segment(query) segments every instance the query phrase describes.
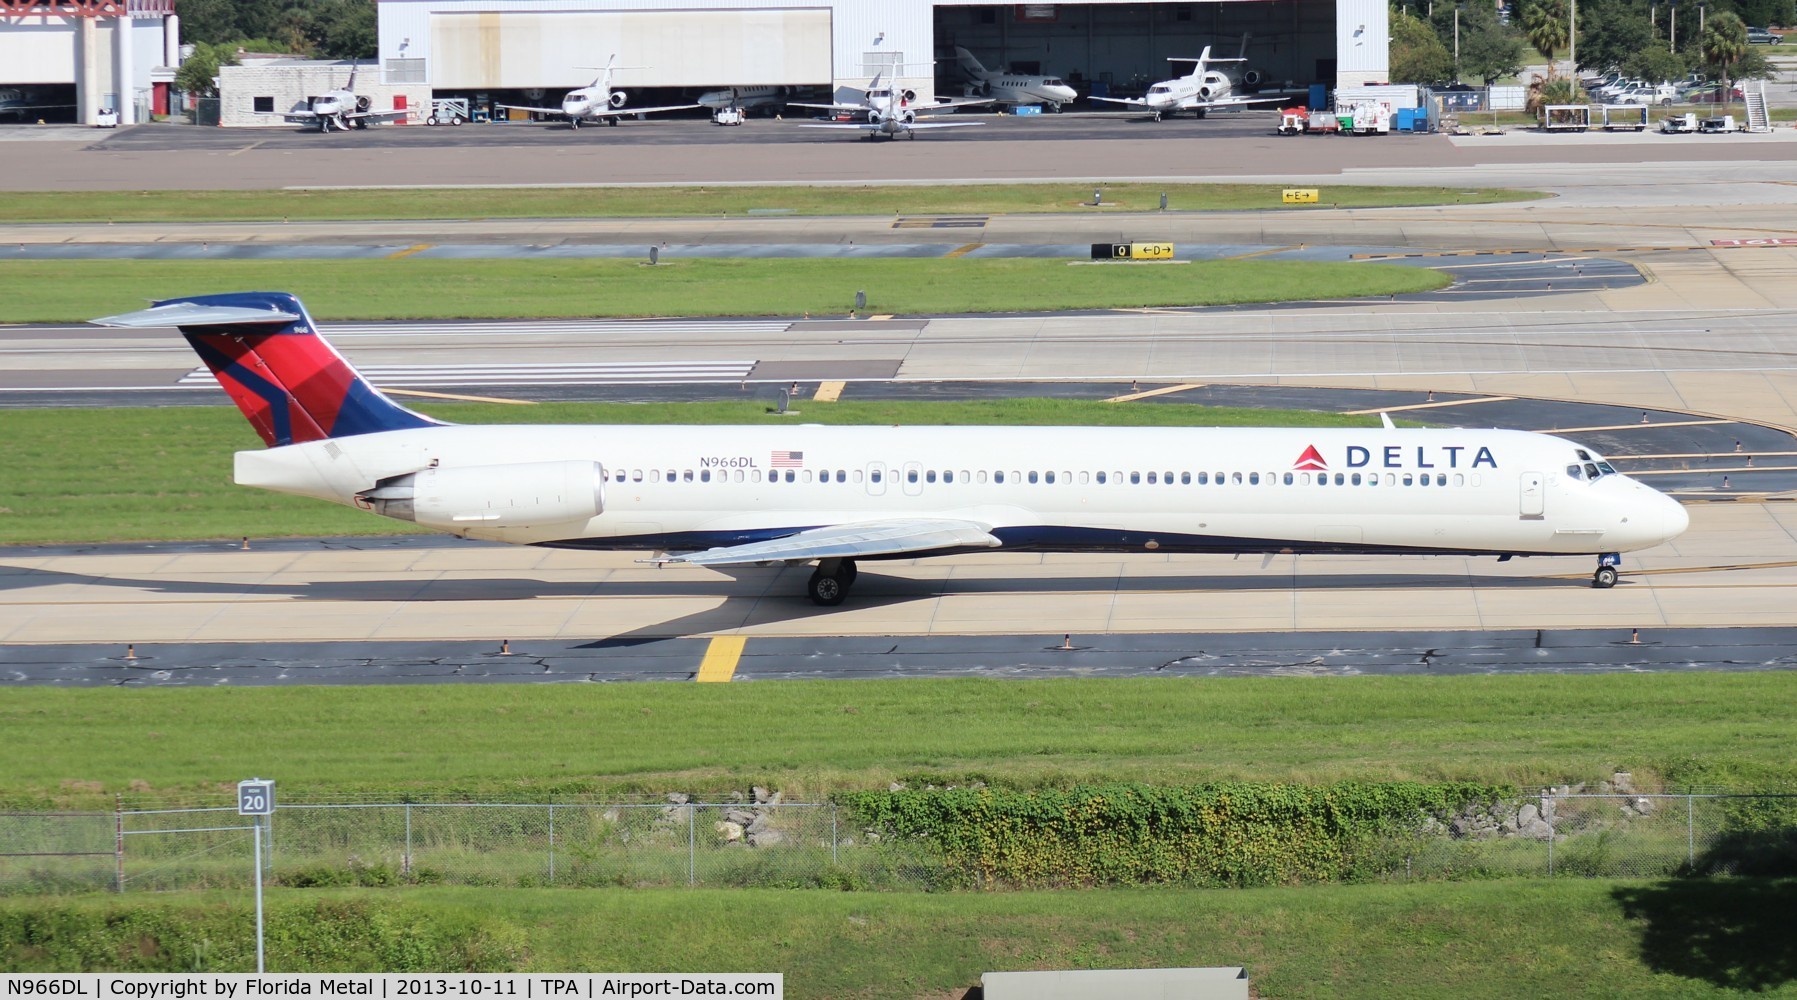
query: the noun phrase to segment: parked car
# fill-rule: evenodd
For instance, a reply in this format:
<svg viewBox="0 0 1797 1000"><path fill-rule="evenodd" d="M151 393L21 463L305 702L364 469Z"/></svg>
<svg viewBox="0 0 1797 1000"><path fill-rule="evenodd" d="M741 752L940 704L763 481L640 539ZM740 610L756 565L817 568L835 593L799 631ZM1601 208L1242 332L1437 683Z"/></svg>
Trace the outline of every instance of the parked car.
<svg viewBox="0 0 1797 1000"><path fill-rule="evenodd" d="M1619 80L1613 83L1597 88L1594 93L1602 100L1609 102L1616 96L1626 91L1645 86L1645 82L1638 79L1631 78Z"/></svg>
<svg viewBox="0 0 1797 1000"><path fill-rule="evenodd" d="M1782 36L1765 28L1755 27L1747 27L1746 41L1750 44L1758 44L1777 45L1782 42Z"/></svg>
<svg viewBox="0 0 1797 1000"><path fill-rule="evenodd" d="M1738 87L1731 87L1728 93L1725 97L1719 84L1709 84L1686 91L1682 99L1683 103L1700 104L1716 104L1743 101L1743 91Z"/></svg>
<svg viewBox="0 0 1797 1000"><path fill-rule="evenodd" d="M1611 98L1609 103L1670 106L1678 99L1678 89L1668 81L1655 85L1642 85L1630 88Z"/></svg>

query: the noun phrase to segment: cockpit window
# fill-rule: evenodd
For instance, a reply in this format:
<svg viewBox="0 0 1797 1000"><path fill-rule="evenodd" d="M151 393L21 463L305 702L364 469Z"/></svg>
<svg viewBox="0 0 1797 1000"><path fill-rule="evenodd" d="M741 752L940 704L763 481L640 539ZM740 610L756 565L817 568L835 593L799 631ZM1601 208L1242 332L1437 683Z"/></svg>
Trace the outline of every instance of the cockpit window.
<svg viewBox="0 0 1797 1000"><path fill-rule="evenodd" d="M1599 468L1596 464L1587 462L1583 467L1586 475L1593 479L1597 478L1601 475Z"/></svg>
<svg viewBox="0 0 1797 1000"><path fill-rule="evenodd" d="M1567 474L1571 479L1578 480L1583 478L1582 470L1580 465L1576 463L1567 466L1566 469Z"/></svg>
<svg viewBox="0 0 1797 1000"><path fill-rule="evenodd" d="M1595 464L1601 474L1610 475L1614 475L1619 474L1609 462L1600 460Z"/></svg>
<svg viewBox="0 0 1797 1000"><path fill-rule="evenodd" d="M1044 81L1044 85L1049 86L1064 86L1063 82L1057 78L1046 78Z"/></svg>
<svg viewBox="0 0 1797 1000"><path fill-rule="evenodd" d="M1149 93L1170 93L1171 88L1163 85L1157 85L1150 88Z"/></svg>
<svg viewBox="0 0 1797 1000"><path fill-rule="evenodd" d="M1584 449L1575 449L1578 457L1581 461L1587 461L1591 460L1591 455Z"/></svg>

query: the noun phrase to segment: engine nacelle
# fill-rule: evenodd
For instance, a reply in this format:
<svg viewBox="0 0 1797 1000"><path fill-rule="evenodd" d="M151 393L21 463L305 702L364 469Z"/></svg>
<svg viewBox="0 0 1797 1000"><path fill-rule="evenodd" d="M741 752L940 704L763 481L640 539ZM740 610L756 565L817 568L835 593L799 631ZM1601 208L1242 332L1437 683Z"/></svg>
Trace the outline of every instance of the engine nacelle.
<svg viewBox="0 0 1797 1000"><path fill-rule="evenodd" d="M905 103L914 103L917 99L917 93L913 90L906 90L902 92L902 98Z"/></svg>
<svg viewBox="0 0 1797 1000"><path fill-rule="evenodd" d="M603 512L604 472L599 463L588 461L562 461L462 467L435 467L383 480L374 488L358 494L357 499L385 516L446 530L493 527L524 527L583 522Z"/></svg>
<svg viewBox="0 0 1797 1000"><path fill-rule="evenodd" d="M358 96L355 103L357 112L366 112L370 110L372 102L370 97L366 96Z"/></svg>
<svg viewBox="0 0 1797 1000"><path fill-rule="evenodd" d="M882 113L876 110L870 110L868 113L868 120L870 124L878 125L886 119Z"/></svg>
<svg viewBox="0 0 1797 1000"><path fill-rule="evenodd" d="M1198 94L1201 99L1209 100L1213 92L1209 86L1201 86L1198 91Z"/></svg>
<svg viewBox="0 0 1797 1000"><path fill-rule="evenodd" d="M611 91L609 98L609 103L613 109L619 109L623 108L627 100L627 93L623 91Z"/></svg>
<svg viewBox="0 0 1797 1000"><path fill-rule="evenodd" d="M905 124L911 124L915 122L917 117L914 111L907 109L902 112L898 115L898 119Z"/></svg>
<svg viewBox="0 0 1797 1000"><path fill-rule="evenodd" d="M1249 70L1244 73L1242 78L1245 85L1252 87L1258 86L1265 82L1266 78L1264 73L1259 70Z"/></svg>

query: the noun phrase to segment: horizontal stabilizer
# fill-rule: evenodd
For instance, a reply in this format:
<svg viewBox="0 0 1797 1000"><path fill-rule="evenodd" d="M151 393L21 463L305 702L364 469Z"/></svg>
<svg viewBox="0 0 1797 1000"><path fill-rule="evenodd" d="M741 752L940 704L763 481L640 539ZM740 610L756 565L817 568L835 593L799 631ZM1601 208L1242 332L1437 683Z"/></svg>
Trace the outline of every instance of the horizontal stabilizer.
<svg viewBox="0 0 1797 1000"><path fill-rule="evenodd" d="M90 320L92 325L128 328L160 328L260 324L283 326L304 319L301 314L277 310L238 306L209 305L185 301L177 301L138 311Z"/></svg>

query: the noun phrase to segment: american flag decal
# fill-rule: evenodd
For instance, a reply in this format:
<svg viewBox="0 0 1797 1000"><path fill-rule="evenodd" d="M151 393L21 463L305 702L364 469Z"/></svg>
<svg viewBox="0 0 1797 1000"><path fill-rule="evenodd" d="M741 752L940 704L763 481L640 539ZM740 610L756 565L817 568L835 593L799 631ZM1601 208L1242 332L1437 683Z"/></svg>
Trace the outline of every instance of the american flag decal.
<svg viewBox="0 0 1797 1000"><path fill-rule="evenodd" d="M772 451L770 461L771 468L803 468L803 451Z"/></svg>

